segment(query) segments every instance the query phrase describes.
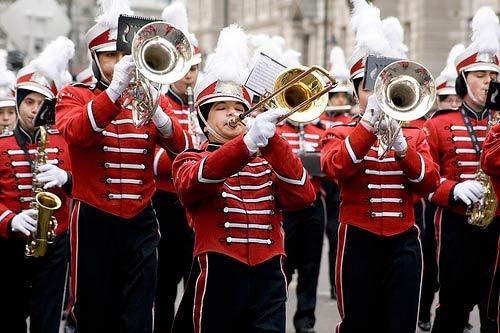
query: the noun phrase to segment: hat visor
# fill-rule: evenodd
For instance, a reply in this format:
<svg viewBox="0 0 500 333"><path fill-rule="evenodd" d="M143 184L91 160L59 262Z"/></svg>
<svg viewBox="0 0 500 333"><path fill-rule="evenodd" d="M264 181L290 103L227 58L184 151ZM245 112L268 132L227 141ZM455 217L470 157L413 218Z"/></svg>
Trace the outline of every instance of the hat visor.
<svg viewBox="0 0 500 333"><path fill-rule="evenodd" d="M204 105L208 103L224 102L229 101L233 101L242 103L246 108L250 108L250 104L245 99L231 95L214 95L213 97L209 97L201 101L198 105L199 106Z"/></svg>
<svg viewBox="0 0 500 333"><path fill-rule="evenodd" d="M55 98L55 96L52 91L44 87L34 84L28 82L28 83L18 85L17 88L17 89L21 89L28 90L30 91L39 93L46 97L51 99L54 98Z"/></svg>
<svg viewBox="0 0 500 333"><path fill-rule="evenodd" d="M112 52L117 51L116 43L110 43L106 44L101 47L98 47L100 46L94 48L95 52Z"/></svg>
<svg viewBox="0 0 500 333"><path fill-rule="evenodd" d="M191 61L191 65L197 65L201 63L202 61L201 55L199 54L195 54L192 59Z"/></svg>
<svg viewBox="0 0 500 333"><path fill-rule="evenodd" d="M15 100L13 99L7 99L5 100L0 100L0 108L7 107L15 107L16 103L15 105Z"/></svg>
<svg viewBox="0 0 500 333"><path fill-rule="evenodd" d="M438 89L437 91L437 95L442 96L453 95L457 95L457 93L454 87L444 87L446 88Z"/></svg>
<svg viewBox="0 0 500 333"><path fill-rule="evenodd" d="M500 73L500 67L497 65L493 63L475 63L473 64L472 64L463 69L464 72L479 71L493 71L499 73Z"/></svg>

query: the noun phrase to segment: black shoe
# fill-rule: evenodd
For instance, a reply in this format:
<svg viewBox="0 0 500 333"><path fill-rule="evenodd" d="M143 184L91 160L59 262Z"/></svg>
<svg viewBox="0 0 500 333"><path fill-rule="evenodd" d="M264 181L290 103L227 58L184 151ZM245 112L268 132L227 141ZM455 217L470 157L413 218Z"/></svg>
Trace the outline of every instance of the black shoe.
<svg viewBox="0 0 500 333"><path fill-rule="evenodd" d="M423 331L427 332L431 330L431 325L430 321L420 321L419 319L418 323L418 327Z"/></svg>

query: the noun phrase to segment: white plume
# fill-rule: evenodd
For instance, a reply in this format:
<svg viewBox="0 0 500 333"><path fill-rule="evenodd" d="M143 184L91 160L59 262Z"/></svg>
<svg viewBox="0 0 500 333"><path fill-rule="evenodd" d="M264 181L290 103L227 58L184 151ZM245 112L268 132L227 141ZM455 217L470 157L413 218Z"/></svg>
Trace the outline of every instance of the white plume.
<svg viewBox="0 0 500 333"><path fill-rule="evenodd" d="M217 45L213 56L207 64L206 72L211 74L221 81L232 81L239 84L243 84L246 79L249 62L249 56L248 37L244 31L236 24L232 24L222 30L219 36Z"/></svg>
<svg viewBox="0 0 500 333"><path fill-rule="evenodd" d="M301 53L295 50L291 49L287 49L279 60L279 62L287 67L294 67L302 65L300 61Z"/></svg>
<svg viewBox="0 0 500 333"><path fill-rule="evenodd" d="M449 53L447 58L447 62L445 67L442 71L439 76L444 78L447 81L454 81L456 78L458 74L456 69L455 62L456 58L465 50L465 46L462 44L457 44L452 47L452 48Z"/></svg>
<svg viewBox="0 0 500 333"><path fill-rule="evenodd" d="M350 72L346 64L344 52L340 46L334 46L330 53L330 73L339 81L349 81Z"/></svg>
<svg viewBox="0 0 500 333"><path fill-rule="evenodd" d="M164 9L162 13L162 20L173 25L179 29L185 34L189 34L189 26L188 19L187 10L184 3L180 1L175 1Z"/></svg>
<svg viewBox="0 0 500 333"><path fill-rule="evenodd" d="M121 14L133 15L133 12L130 8L129 0L99 0L96 2L100 5L102 12L96 19L96 22L100 25L113 29L116 29L118 25L118 19Z"/></svg>
<svg viewBox="0 0 500 333"><path fill-rule="evenodd" d="M62 77L67 68L69 60L74 56L75 50L74 42L63 36L59 36L58 38L48 44L39 56L30 63L34 70L41 73L49 79L54 80L56 84L61 83Z"/></svg>
<svg viewBox="0 0 500 333"><path fill-rule="evenodd" d="M479 54L477 60L482 62L481 54L486 54L490 56L496 55L499 51L499 19L493 10L489 7L480 7L474 15L471 25L472 29L472 43L477 49Z"/></svg>
<svg viewBox="0 0 500 333"><path fill-rule="evenodd" d="M384 34L380 17L380 10L367 2L366 0L351 0L353 6L353 10L351 20L351 25L356 35L356 48L363 51L367 54L382 56L391 53L391 47Z"/></svg>
<svg viewBox="0 0 500 333"><path fill-rule="evenodd" d="M7 51L3 50L0 50L0 87L7 87L11 88L15 86L16 79L15 74L7 69Z"/></svg>
<svg viewBox="0 0 500 333"><path fill-rule="evenodd" d="M388 17L382 21L382 25L384 34L390 45L391 49L391 54L386 54L388 56L400 59L407 59L407 53L408 49L404 42L404 31L401 25L399 20L395 17Z"/></svg>

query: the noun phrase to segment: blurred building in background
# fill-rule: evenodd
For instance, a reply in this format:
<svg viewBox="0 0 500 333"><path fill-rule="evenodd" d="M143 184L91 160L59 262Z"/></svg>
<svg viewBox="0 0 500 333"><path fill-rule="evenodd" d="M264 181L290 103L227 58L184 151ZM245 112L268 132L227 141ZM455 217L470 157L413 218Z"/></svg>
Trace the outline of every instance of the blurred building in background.
<svg viewBox="0 0 500 333"><path fill-rule="evenodd" d="M236 22L250 33L263 33L283 36L286 40L288 48L292 48L302 53L302 62L306 65L318 64L329 68L328 57L331 48L335 45L343 47L348 58L353 50L354 35L349 25L350 0L184 0L187 5L191 31L196 34L204 55L210 54L214 50L219 32L224 26ZM425 65L437 76L445 63L449 49L458 42L469 44L470 31L469 24L475 11L481 6L486 5L490 6L500 14L500 0L373 0L374 4L381 9L381 17L395 16L399 18L405 30L405 41L409 48L409 58ZM88 65L84 35L93 22L98 7L95 0L57 0L71 23L70 38L75 42L77 53L71 64L72 71L76 73ZM133 8L138 15L161 17L162 9L172 0L130 0ZM0 48L12 48L7 31L0 31ZM0 0L0 13L5 11L14 1L9 0ZM34 54L28 54L27 59L32 58Z"/></svg>

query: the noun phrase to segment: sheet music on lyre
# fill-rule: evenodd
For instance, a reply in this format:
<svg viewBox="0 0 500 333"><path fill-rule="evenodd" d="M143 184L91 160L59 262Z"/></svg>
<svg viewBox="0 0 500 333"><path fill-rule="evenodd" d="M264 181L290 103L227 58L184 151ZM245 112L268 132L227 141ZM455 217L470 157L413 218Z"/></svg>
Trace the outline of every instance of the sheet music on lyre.
<svg viewBox="0 0 500 333"><path fill-rule="evenodd" d="M279 74L279 73L283 71L286 67L274 59L267 55L261 52L257 60L255 65L247 78L245 85L247 88L256 94L261 96L268 92L268 93L272 92L274 85L275 80Z"/></svg>

